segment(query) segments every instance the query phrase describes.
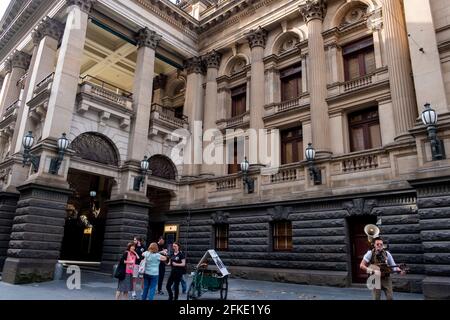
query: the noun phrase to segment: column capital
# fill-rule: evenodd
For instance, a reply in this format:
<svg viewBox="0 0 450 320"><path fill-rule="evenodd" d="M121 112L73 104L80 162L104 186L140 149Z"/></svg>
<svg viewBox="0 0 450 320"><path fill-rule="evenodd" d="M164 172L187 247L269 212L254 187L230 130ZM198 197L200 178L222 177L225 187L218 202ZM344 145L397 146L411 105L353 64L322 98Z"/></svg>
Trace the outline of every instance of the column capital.
<svg viewBox="0 0 450 320"><path fill-rule="evenodd" d="M144 46L152 49L155 50L162 38L163 37L154 31L149 29L150 28L144 27L146 28L143 28L138 31L137 40L137 44L139 48L143 47Z"/></svg>
<svg viewBox="0 0 450 320"><path fill-rule="evenodd" d="M202 59L200 58L202 57L193 57L186 60L185 59L184 66L185 70L186 68L187 74L196 73L200 73L200 74L204 73L204 64Z"/></svg>
<svg viewBox="0 0 450 320"><path fill-rule="evenodd" d="M31 59L30 55L24 52L20 51L16 51L11 57L9 57L5 65L6 73L10 73L11 72L13 68L20 68L26 70L28 70Z"/></svg>
<svg viewBox="0 0 450 320"><path fill-rule="evenodd" d="M42 39L46 36L48 36L58 41L59 42L64 32L64 24L55 19L47 17L39 24L32 34L33 41L35 45L38 45Z"/></svg>
<svg viewBox="0 0 450 320"><path fill-rule="evenodd" d="M66 0L66 3L68 7L75 5L80 8L80 10L88 14L91 10L93 5L95 4L97 0Z"/></svg>
<svg viewBox="0 0 450 320"><path fill-rule="evenodd" d="M307 23L312 20L315 19L319 19L323 21L324 18L326 14L327 8L327 4L326 0L306 0L306 4L299 6L300 11L304 18Z"/></svg>
<svg viewBox="0 0 450 320"><path fill-rule="evenodd" d="M204 60L206 63L207 68L214 68L218 69L219 68L222 56L223 55L215 50L212 50L212 51L208 53L204 56Z"/></svg>
<svg viewBox="0 0 450 320"><path fill-rule="evenodd" d="M368 28L372 30L372 31L381 30L383 26L383 20L381 8L379 8L372 11L367 19L367 24Z"/></svg>
<svg viewBox="0 0 450 320"><path fill-rule="evenodd" d="M257 46L259 46L265 48L268 33L266 30L259 26L257 29L253 29L249 31L246 35L246 37L249 43L250 48L252 49Z"/></svg>

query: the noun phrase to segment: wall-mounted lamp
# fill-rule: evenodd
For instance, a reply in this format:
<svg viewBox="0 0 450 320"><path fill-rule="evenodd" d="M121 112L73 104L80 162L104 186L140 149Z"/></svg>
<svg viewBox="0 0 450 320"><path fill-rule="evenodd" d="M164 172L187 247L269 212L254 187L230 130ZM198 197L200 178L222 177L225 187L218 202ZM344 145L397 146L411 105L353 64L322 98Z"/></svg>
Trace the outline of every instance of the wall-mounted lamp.
<svg viewBox="0 0 450 320"><path fill-rule="evenodd" d="M135 176L133 190L138 191L140 191L140 187L144 184L145 178L146 174L147 175L149 167L149 162L147 156L144 156L144 157L143 161L142 159L140 165L142 174L136 177Z"/></svg>
<svg viewBox="0 0 450 320"><path fill-rule="evenodd" d="M308 147L305 150L305 155L309 165L309 170L311 179L313 180L315 185L319 185L322 184L321 176L321 172L318 168L314 166L315 153L316 153L314 148L312 147L312 143L308 143Z"/></svg>
<svg viewBox="0 0 450 320"><path fill-rule="evenodd" d="M432 155L432 160L440 160L445 159L445 153L443 141L438 138L436 134L437 130L437 114L435 110L431 108L429 102L424 105L425 110L422 113L422 120L424 124L427 128L428 134L429 139L430 139Z"/></svg>
<svg viewBox="0 0 450 320"><path fill-rule="evenodd" d="M52 158L50 165L49 172L52 174L58 174L59 169L61 164L64 157L64 154L67 149L69 144L69 140L66 138L66 134L64 133L61 135L63 136L58 139L57 143L58 149L58 157L56 158Z"/></svg>
<svg viewBox="0 0 450 320"><path fill-rule="evenodd" d="M30 151L34 143L34 138L32 135L32 131L29 131L27 135L24 136L22 143L24 148L23 159L23 166L27 165L27 164L31 163L33 168L33 171L36 172L38 171L40 161L40 157L34 155L30 153Z"/></svg>
<svg viewBox="0 0 450 320"><path fill-rule="evenodd" d="M240 165L241 170L243 174L243 184L247 186L247 189L249 194L254 192L254 180L248 177L248 172L250 166L246 156Z"/></svg>

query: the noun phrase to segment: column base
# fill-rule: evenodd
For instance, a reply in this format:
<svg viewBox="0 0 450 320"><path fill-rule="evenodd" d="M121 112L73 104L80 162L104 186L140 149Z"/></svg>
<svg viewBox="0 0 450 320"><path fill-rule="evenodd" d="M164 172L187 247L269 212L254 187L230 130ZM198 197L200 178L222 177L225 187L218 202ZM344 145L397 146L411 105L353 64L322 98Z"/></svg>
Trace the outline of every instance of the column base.
<svg viewBox="0 0 450 320"><path fill-rule="evenodd" d="M443 299L447 300L450 299L450 277L425 277L422 283L423 292L425 299Z"/></svg>
<svg viewBox="0 0 450 320"><path fill-rule="evenodd" d="M54 259L45 260L24 258L7 258L5 262L3 271L2 276L2 281L7 283L16 284L24 284L29 283L49 281L53 280L53 277L56 261L58 260Z"/></svg>
<svg viewBox="0 0 450 320"><path fill-rule="evenodd" d="M147 236L149 215L149 209L151 206L149 202L142 202L126 199L112 200L107 202L108 210L103 247L103 252L101 266L101 270L108 272L112 272L112 267L117 264L121 255L127 248L127 244L133 241L134 236L141 236L145 238Z"/></svg>
<svg viewBox="0 0 450 320"><path fill-rule="evenodd" d="M332 151L319 149L317 151L316 149L316 154L315 158L317 159L321 159L330 158L332 155L333 154Z"/></svg>
<svg viewBox="0 0 450 320"><path fill-rule="evenodd" d="M52 280L54 268L60 253L61 244L64 233L67 200L72 191L65 189L42 185L34 183L30 183L17 188L20 192L20 198L18 202L13 223L7 255L3 270L3 281L10 283L27 283L37 281L45 281Z"/></svg>
<svg viewBox="0 0 450 320"><path fill-rule="evenodd" d="M18 200L20 195L18 193L0 192L0 272L2 269L7 256L7 251L9 243L12 226Z"/></svg>
<svg viewBox="0 0 450 320"><path fill-rule="evenodd" d="M403 133L395 137L394 140L396 142L410 142L415 141L414 136L407 132L405 133Z"/></svg>

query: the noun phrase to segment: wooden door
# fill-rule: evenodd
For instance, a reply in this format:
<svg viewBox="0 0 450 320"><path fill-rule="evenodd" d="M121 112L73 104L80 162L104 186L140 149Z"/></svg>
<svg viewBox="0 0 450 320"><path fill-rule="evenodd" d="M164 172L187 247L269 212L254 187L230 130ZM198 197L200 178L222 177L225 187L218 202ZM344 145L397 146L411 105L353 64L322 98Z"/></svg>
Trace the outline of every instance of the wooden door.
<svg viewBox="0 0 450 320"><path fill-rule="evenodd" d="M352 278L352 283L365 283L367 280L367 274L360 269L359 266L365 254L369 249L367 236L364 232L364 227L368 224L376 224L376 217L372 216L364 216L362 217L356 217L349 219L350 242L351 246L351 256Z"/></svg>

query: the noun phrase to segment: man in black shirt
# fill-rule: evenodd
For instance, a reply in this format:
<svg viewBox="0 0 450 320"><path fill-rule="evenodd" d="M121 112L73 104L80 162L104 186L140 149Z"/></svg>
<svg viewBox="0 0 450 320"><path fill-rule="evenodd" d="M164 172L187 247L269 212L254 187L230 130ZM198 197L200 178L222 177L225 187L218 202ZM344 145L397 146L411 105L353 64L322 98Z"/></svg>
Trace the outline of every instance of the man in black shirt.
<svg viewBox="0 0 450 320"><path fill-rule="evenodd" d="M162 295L163 294L164 294L162 290L162 286L165 274L166 262L164 261L160 261L159 268L158 287L158 294ZM167 246L165 245L165 241L163 237L160 237L157 244L158 244L158 250L160 254L167 256L168 254L167 250Z"/></svg>

